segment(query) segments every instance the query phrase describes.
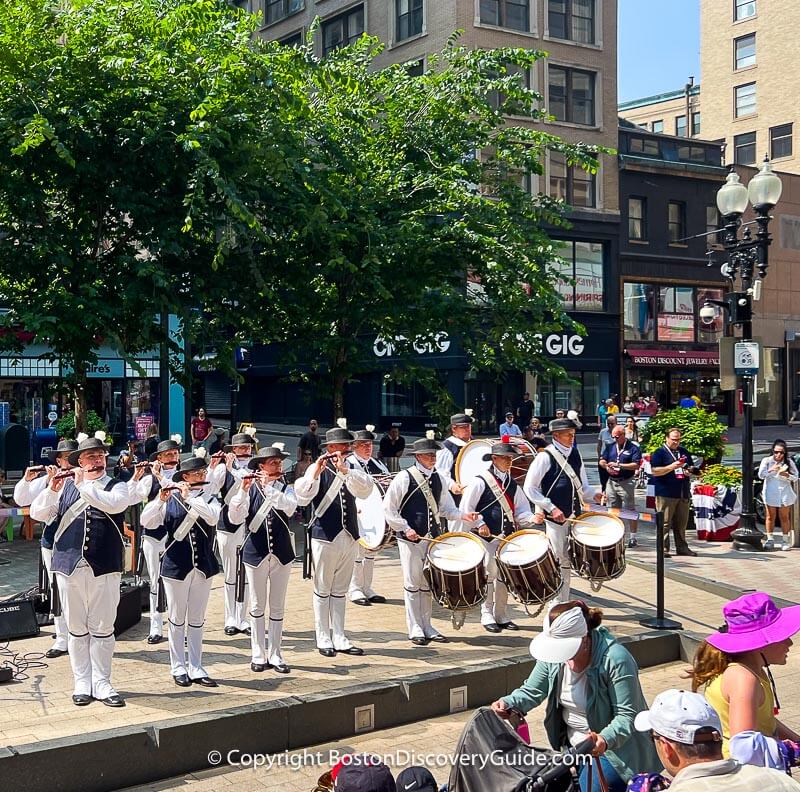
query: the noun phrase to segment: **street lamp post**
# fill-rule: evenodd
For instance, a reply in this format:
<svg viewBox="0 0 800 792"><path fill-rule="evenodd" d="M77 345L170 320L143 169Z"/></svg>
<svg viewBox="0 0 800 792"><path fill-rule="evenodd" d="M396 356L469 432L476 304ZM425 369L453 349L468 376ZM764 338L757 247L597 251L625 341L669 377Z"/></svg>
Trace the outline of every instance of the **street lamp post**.
<svg viewBox="0 0 800 792"><path fill-rule="evenodd" d="M768 266L768 252L771 239L768 228L771 218L769 214L779 200L782 189L781 181L773 170L766 156L761 168L746 187L740 183L739 176L732 167L725 182L716 195L717 206L723 218L723 245L728 256L727 273L732 282L739 277L742 290L729 293L723 303L728 315L728 323L732 326L741 326L742 341L752 341L752 305L755 284L766 277ZM756 389L756 375L744 375L742 379L743 409L742 453L742 510L739 528L733 532L734 548L740 550L763 550L762 542L763 534L756 527L753 491L753 406ZM754 207L757 230L755 237L746 223L740 236L739 230L743 227L741 219L749 203Z"/></svg>

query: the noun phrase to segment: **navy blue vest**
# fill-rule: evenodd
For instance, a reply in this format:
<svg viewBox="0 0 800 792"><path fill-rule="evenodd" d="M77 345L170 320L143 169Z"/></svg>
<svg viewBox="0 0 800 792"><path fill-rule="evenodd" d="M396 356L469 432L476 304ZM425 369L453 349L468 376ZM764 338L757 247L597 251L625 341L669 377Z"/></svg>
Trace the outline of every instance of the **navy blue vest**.
<svg viewBox="0 0 800 792"><path fill-rule="evenodd" d="M478 501L475 510L480 513L484 521L491 531L491 537L480 537L488 541L502 534L507 535L514 532L515 526L507 520L502 505L488 484L484 483L484 490ZM511 502L510 506L513 513L513 505L518 486L516 482L509 474L505 487L505 490ZM502 491L504 487L495 476L495 480ZM472 531L477 534L477 528Z"/></svg>
<svg viewBox="0 0 800 792"><path fill-rule="evenodd" d="M453 457L453 462L449 474L451 479L455 480L455 461L464 446L460 446L454 443L450 438L448 438L443 441L443 446L450 451Z"/></svg>
<svg viewBox="0 0 800 792"><path fill-rule="evenodd" d="M252 567L258 567L270 553L274 554L283 565L290 563L294 560L295 555L290 536L290 529L287 516L283 511L276 509L270 509L265 520L257 531L253 532L246 528L246 537L243 545L242 556L244 563ZM255 484L249 489L249 509L245 525L249 526L258 511L264 502L264 497L259 485ZM286 491L287 485L281 481L280 492Z"/></svg>
<svg viewBox="0 0 800 792"><path fill-rule="evenodd" d="M217 530L228 533L236 533L242 525L234 525L230 522L229 515L229 507L225 502L225 498L232 489L240 484L240 479L232 474L228 469L225 473L225 479L219 493L222 500L222 509L217 524Z"/></svg>
<svg viewBox="0 0 800 792"><path fill-rule="evenodd" d="M359 537L357 515L356 499L350 492L346 485L343 481L336 497L320 519L316 517L311 527L311 537L317 539L325 541L332 541L345 529L356 541ZM317 507L336 478L335 474L330 467L326 465L319 477L320 483L318 494L313 498L312 504Z"/></svg>
<svg viewBox="0 0 800 792"><path fill-rule="evenodd" d="M542 493L554 503L567 517L573 514L577 516L581 513L580 501L569 477L549 452L545 452L548 457L550 465L549 469L542 479L539 488ZM567 459L567 463L575 472L579 481L582 465L580 454L576 446L573 446ZM557 448L555 453L560 453Z"/></svg>
<svg viewBox="0 0 800 792"><path fill-rule="evenodd" d="M354 454L348 458L348 463L350 467L357 470L360 469L370 475L386 475L387 471L375 460L371 458L365 462Z"/></svg>
<svg viewBox="0 0 800 792"><path fill-rule="evenodd" d="M219 573L219 565L213 549L214 527L199 518L181 541L174 541L174 535L186 517L187 512L180 497L174 493L167 502L164 523L168 536L167 547L162 559L161 575L166 578L184 580L192 569L196 568L208 578Z"/></svg>
<svg viewBox="0 0 800 792"><path fill-rule="evenodd" d="M407 492L403 499L399 512L413 530L422 537L429 534L435 538L439 533L425 497L410 473L406 471L409 480ZM427 480L434 499L438 505L440 503L443 487L440 471L435 471ZM403 533L398 533L398 538L404 539Z"/></svg>
<svg viewBox="0 0 800 792"><path fill-rule="evenodd" d="M167 529L162 525L155 528L149 529L145 529L143 534L160 542L167 534ZM157 497L160 497L160 492L162 488L160 483L156 477L152 475L151 486L147 498L148 503Z"/></svg>
<svg viewBox="0 0 800 792"><path fill-rule="evenodd" d="M124 571L123 553L124 549L122 536L124 517L124 513L110 515L92 506L88 506L82 514L70 524L54 544L52 560L52 571L71 575L82 558L86 560L95 576ZM67 479L60 496L57 514L53 524L57 530L62 518L69 508L80 499L80 494L72 479ZM116 486L128 487L125 483L112 478L102 489L109 491Z"/></svg>
<svg viewBox="0 0 800 792"><path fill-rule="evenodd" d="M47 549L53 549L55 534L59 523L55 521L44 526L40 541L41 547Z"/></svg>

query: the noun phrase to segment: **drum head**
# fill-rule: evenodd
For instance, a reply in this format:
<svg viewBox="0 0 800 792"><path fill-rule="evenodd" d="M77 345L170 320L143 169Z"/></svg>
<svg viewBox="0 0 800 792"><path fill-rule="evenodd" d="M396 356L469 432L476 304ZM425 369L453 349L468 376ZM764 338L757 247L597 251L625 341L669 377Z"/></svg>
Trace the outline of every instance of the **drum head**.
<svg viewBox="0 0 800 792"><path fill-rule="evenodd" d="M431 542L428 551L428 558L432 566L446 572L466 572L483 563L485 555L485 549L482 541L473 535L462 533L447 533Z"/></svg>
<svg viewBox="0 0 800 792"><path fill-rule="evenodd" d="M385 537L385 518L381 491L376 485L366 499L356 499L359 534L361 544L368 549L377 549L383 544Z"/></svg>
<svg viewBox="0 0 800 792"><path fill-rule="evenodd" d="M468 442L460 451L455 463L455 477L457 482L463 486L467 485L482 472L489 469L491 462L483 460L483 456L490 453L493 441L486 439L479 439Z"/></svg>
<svg viewBox="0 0 800 792"><path fill-rule="evenodd" d="M581 515L572 523L572 535L575 540L589 547L607 547L615 545L623 539L625 532L624 525L620 519L614 516L598 512L588 512Z"/></svg>
<svg viewBox="0 0 800 792"><path fill-rule="evenodd" d="M545 555L550 548L550 544L546 536L541 532L533 530L526 530L512 533L506 541L501 543L497 556L500 561L510 566L525 566L536 561Z"/></svg>

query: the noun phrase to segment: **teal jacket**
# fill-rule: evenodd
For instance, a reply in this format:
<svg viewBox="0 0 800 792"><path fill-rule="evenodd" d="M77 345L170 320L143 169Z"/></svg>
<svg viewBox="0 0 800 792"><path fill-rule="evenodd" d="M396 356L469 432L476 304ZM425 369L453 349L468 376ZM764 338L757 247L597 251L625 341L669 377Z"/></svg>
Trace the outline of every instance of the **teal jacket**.
<svg viewBox="0 0 800 792"><path fill-rule="evenodd" d="M649 735L634 730L634 717L640 712L648 709L638 678L638 666L629 652L603 626L593 630L592 655L587 674L588 703L586 716L591 730L600 734L609 746L605 756L623 780L628 781L635 774L661 771L662 766ZM526 713L547 699L544 725L551 747L559 751L569 743L559 700L561 683L561 664L537 662L524 684L503 699L507 706Z"/></svg>

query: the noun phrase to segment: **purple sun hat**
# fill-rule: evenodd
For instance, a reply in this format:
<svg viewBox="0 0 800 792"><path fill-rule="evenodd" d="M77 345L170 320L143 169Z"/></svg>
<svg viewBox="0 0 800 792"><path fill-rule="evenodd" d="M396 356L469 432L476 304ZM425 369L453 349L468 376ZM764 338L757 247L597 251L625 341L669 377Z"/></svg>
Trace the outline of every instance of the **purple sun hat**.
<svg viewBox="0 0 800 792"><path fill-rule="evenodd" d="M740 597L726 604L723 609L727 630L713 633L706 638L707 643L724 652L733 653L752 651L788 639L800 630L800 606L777 608L770 596L762 592L754 592Z"/></svg>

